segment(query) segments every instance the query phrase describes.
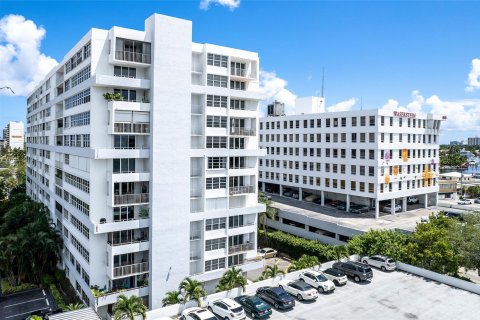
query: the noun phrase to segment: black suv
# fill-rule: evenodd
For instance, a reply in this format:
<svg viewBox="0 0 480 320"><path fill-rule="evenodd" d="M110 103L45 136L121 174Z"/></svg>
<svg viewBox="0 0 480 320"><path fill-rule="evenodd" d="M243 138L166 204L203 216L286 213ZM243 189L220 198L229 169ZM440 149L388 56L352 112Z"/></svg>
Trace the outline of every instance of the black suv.
<svg viewBox="0 0 480 320"><path fill-rule="evenodd" d="M348 276L353 278L355 282L365 281L373 279L373 273L371 268L361 263L350 261L345 262L337 262L333 264L333 268L337 269L343 272Z"/></svg>
<svg viewBox="0 0 480 320"><path fill-rule="evenodd" d="M277 309L289 309L295 307L295 299L283 289L279 287L261 287L256 290L256 295L263 300L272 305Z"/></svg>

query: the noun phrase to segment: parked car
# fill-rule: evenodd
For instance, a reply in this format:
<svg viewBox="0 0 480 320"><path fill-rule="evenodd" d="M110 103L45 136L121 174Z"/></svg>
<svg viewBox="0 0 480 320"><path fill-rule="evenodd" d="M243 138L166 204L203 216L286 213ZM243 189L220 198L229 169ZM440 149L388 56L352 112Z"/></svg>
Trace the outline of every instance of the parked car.
<svg viewBox="0 0 480 320"><path fill-rule="evenodd" d="M283 196L290 197L294 196L293 195L293 190L289 189L283 191Z"/></svg>
<svg viewBox="0 0 480 320"><path fill-rule="evenodd" d="M391 206L392 205L388 204L383 208L383 212L388 213L392 212L391 211ZM401 205L397 204L395 204L395 212L400 212L402 209Z"/></svg>
<svg viewBox="0 0 480 320"><path fill-rule="evenodd" d="M245 312L251 316L251 318L266 318L272 314L272 310L270 306L262 300L256 296L249 296L243 295L233 299L236 301L244 308Z"/></svg>
<svg viewBox="0 0 480 320"><path fill-rule="evenodd" d="M353 278L355 282L365 281L373 279L373 272L371 268L361 263L350 261L345 262L337 262L333 264L333 268L338 269L343 272L348 276Z"/></svg>
<svg viewBox="0 0 480 320"><path fill-rule="evenodd" d="M350 212L352 213L359 214L364 213L368 213L369 211L369 207L364 205L361 205L355 204L350 206Z"/></svg>
<svg viewBox="0 0 480 320"><path fill-rule="evenodd" d="M182 320L217 320L216 316L210 311L209 310L197 307L191 307L193 308L188 308L183 311L182 312L180 318Z"/></svg>
<svg viewBox="0 0 480 320"><path fill-rule="evenodd" d="M283 289L278 287L271 287L265 286L267 287L261 287L257 289L256 294L257 296L273 306L277 309L289 309L295 307L295 299L290 295Z"/></svg>
<svg viewBox="0 0 480 320"><path fill-rule="evenodd" d="M311 286L315 288L321 293L328 292L332 292L335 290L335 286L333 282L326 277L322 272L315 271L313 270L308 270L310 271L305 271L300 274L299 278L306 283Z"/></svg>
<svg viewBox="0 0 480 320"><path fill-rule="evenodd" d="M396 269L396 265L394 260L388 257L379 255L375 255L370 257L368 256L362 257L361 261L365 264L379 268L383 271L392 271Z"/></svg>
<svg viewBox="0 0 480 320"><path fill-rule="evenodd" d="M337 210L346 211L347 204L345 203L347 202L344 202L340 201L337 205L337 207L336 205Z"/></svg>
<svg viewBox="0 0 480 320"><path fill-rule="evenodd" d="M469 199L465 199L458 201L457 204L462 205L468 205L472 204L472 201Z"/></svg>
<svg viewBox="0 0 480 320"><path fill-rule="evenodd" d="M257 250L257 256L260 258L269 259L267 258L272 258L276 257L277 253L278 253L277 250L270 248L266 247L268 248L262 248Z"/></svg>
<svg viewBox="0 0 480 320"><path fill-rule="evenodd" d="M465 220L464 219L464 214L459 212L448 211L444 213L445 216L449 218L455 218L460 220L461 221Z"/></svg>
<svg viewBox="0 0 480 320"><path fill-rule="evenodd" d="M314 200L312 201L317 204L321 204L322 202L321 197L318 198Z"/></svg>
<svg viewBox="0 0 480 320"><path fill-rule="evenodd" d="M208 309L213 313L218 316L222 319L229 320L241 320L246 319L246 316L243 307L235 301L229 298L222 298L224 299L219 299L208 302Z"/></svg>
<svg viewBox="0 0 480 320"><path fill-rule="evenodd" d="M327 279L331 280L336 286L345 285L347 282L347 277L344 272L338 269L333 268L329 268L325 270L323 270L323 273Z"/></svg>
<svg viewBox="0 0 480 320"><path fill-rule="evenodd" d="M291 295L296 297L299 301L306 300L314 300L318 298L318 292L315 288L304 282L299 280L291 280L285 279L287 280L279 280L279 287L283 289Z"/></svg>
<svg viewBox="0 0 480 320"><path fill-rule="evenodd" d="M419 199L417 197L413 196L409 196L408 198L407 196L407 204L415 204L419 203Z"/></svg>
<svg viewBox="0 0 480 320"><path fill-rule="evenodd" d="M326 202L329 205L335 207L337 207L340 202L339 200L335 200L327 199Z"/></svg>
<svg viewBox="0 0 480 320"><path fill-rule="evenodd" d="M476 198L475 200L474 198L474 203L479 204L480 204L480 198Z"/></svg>
<svg viewBox="0 0 480 320"><path fill-rule="evenodd" d="M314 201L321 197L317 196L319 195L312 194L307 196L304 199L304 201L309 202L316 202Z"/></svg>

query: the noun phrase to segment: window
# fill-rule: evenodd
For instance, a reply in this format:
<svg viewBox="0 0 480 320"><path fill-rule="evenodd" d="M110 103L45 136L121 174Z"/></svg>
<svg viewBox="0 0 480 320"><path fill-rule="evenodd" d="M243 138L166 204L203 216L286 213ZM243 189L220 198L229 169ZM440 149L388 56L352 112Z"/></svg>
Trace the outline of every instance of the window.
<svg viewBox="0 0 480 320"><path fill-rule="evenodd" d="M207 64L213 66L224 67L225 69L228 65L228 57L226 56L209 53L207 55Z"/></svg>
<svg viewBox="0 0 480 320"><path fill-rule="evenodd" d="M208 231L221 229L225 229L226 227L226 218L214 218L212 219L206 219L205 226L205 230Z"/></svg>
<svg viewBox="0 0 480 320"><path fill-rule="evenodd" d="M218 189L222 189L226 188L226 177L214 177L210 178L206 178L206 188L207 190Z"/></svg>
<svg viewBox="0 0 480 320"><path fill-rule="evenodd" d="M207 136L206 143L206 147L209 148L227 148L227 137L215 136Z"/></svg>
<svg viewBox="0 0 480 320"><path fill-rule="evenodd" d="M205 261L205 272L221 269L225 268L225 258L220 258L218 259L214 259Z"/></svg>
<svg viewBox="0 0 480 320"><path fill-rule="evenodd" d="M114 89L114 93L116 94L120 94L121 95L123 100L126 101L137 101L136 90L118 89Z"/></svg>
<svg viewBox="0 0 480 320"><path fill-rule="evenodd" d="M351 123L353 127L357 126L357 117L352 117L351 119Z"/></svg>
<svg viewBox="0 0 480 320"><path fill-rule="evenodd" d="M89 262L89 252L81 244L74 236L71 236L71 242L73 245L86 261Z"/></svg>
<svg viewBox="0 0 480 320"><path fill-rule="evenodd" d="M216 107L227 108L227 100L228 100L227 96L209 95L207 95L206 103L207 107Z"/></svg>
<svg viewBox="0 0 480 320"><path fill-rule="evenodd" d="M210 86L220 87L227 88L227 77L225 76L215 75L211 74L207 74L207 85Z"/></svg>
<svg viewBox="0 0 480 320"><path fill-rule="evenodd" d="M120 77L135 78L136 78L136 68L127 67L123 66L114 66L114 76Z"/></svg>
<svg viewBox="0 0 480 320"><path fill-rule="evenodd" d="M72 127L88 125L90 124L90 111L89 111L81 113L77 114L67 117L66 116L65 127Z"/></svg>
<svg viewBox="0 0 480 320"><path fill-rule="evenodd" d="M90 65L77 73L65 82L65 91L67 91L72 88L76 86L89 78L90 78L91 73L90 69Z"/></svg>
<svg viewBox="0 0 480 320"><path fill-rule="evenodd" d="M229 225L228 225L230 229L235 228L242 227L245 225L244 222L244 215L237 215L235 216L230 216L229 219Z"/></svg>
<svg viewBox="0 0 480 320"><path fill-rule="evenodd" d="M208 169L225 169L226 167L226 157L208 157Z"/></svg>
<svg viewBox="0 0 480 320"><path fill-rule="evenodd" d="M116 173L122 173L135 172L135 158L126 158L124 159L113 159L113 172Z"/></svg>
<svg viewBox="0 0 480 320"><path fill-rule="evenodd" d="M224 249L226 245L226 238L218 238L216 239L206 240L205 243L205 251L209 251L221 249Z"/></svg>
<svg viewBox="0 0 480 320"><path fill-rule="evenodd" d="M371 126L375 126L375 116L370 116L369 119L369 125Z"/></svg>
<svg viewBox="0 0 480 320"><path fill-rule="evenodd" d="M351 173L352 175L356 175L356 165L351 165Z"/></svg>
<svg viewBox="0 0 480 320"><path fill-rule="evenodd" d="M227 128L227 117L217 116L212 116L208 115L207 118L207 127L212 128Z"/></svg>
<svg viewBox="0 0 480 320"><path fill-rule="evenodd" d="M230 89L241 90L246 90L246 82L240 81L235 81L231 80L230 83Z"/></svg>
<svg viewBox="0 0 480 320"><path fill-rule="evenodd" d="M72 215L70 215L70 222L88 239L89 239L89 229L75 217Z"/></svg>
<svg viewBox="0 0 480 320"><path fill-rule="evenodd" d="M87 193L89 193L89 181L86 180L65 172L65 182Z"/></svg>
<svg viewBox="0 0 480 320"><path fill-rule="evenodd" d="M239 110L245 110L245 102L246 101L242 100L231 99L230 102L230 109Z"/></svg>
<svg viewBox="0 0 480 320"><path fill-rule="evenodd" d="M66 110L85 103L90 102L90 89L87 89L83 91L68 98L64 100L64 106Z"/></svg>

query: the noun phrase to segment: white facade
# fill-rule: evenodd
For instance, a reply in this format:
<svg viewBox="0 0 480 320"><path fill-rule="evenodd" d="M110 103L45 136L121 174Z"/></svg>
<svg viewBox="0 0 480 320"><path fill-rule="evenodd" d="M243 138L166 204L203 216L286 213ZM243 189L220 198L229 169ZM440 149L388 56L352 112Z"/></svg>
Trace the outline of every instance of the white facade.
<svg viewBox="0 0 480 320"><path fill-rule="evenodd" d="M18 148L23 149L25 141L24 128L24 123L20 121L10 121L3 130L3 146L13 148L11 149Z"/></svg>
<svg viewBox="0 0 480 320"><path fill-rule="evenodd" d="M375 211L375 217L379 215L380 202L388 200L402 204L403 212L406 208L406 197L411 196L421 196L419 200L426 206L436 204L437 184L439 169L439 144L440 122L445 119L440 115L410 113L375 109L355 111L314 113L276 117L268 117L260 119L260 147L267 150L267 156L260 160L260 182L265 190L282 194L286 188L294 189L301 199L307 194L315 194L321 196L321 205L325 204L326 199L345 201L348 210L351 202L368 206Z"/></svg>
<svg viewBox="0 0 480 320"><path fill-rule="evenodd" d="M245 271L258 267L262 263L255 261L257 242L257 214L265 208L257 202L258 158L266 153L258 147L258 106L262 97L258 89L259 61L257 53L206 44L192 43L192 26L190 21L154 14L145 21L145 32L115 27L109 30L91 29L50 73L28 98L27 163L27 192L30 197L47 205L65 237L64 266L71 281L81 297L105 317L120 294L142 296L151 310L160 307L165 292L177 289L180 282L187 276L195 277L211 287L230 265L237 265ZM103 297L93 297L89 286L97 286L107 292ZM121 98L114 96L103 98L105 93L118 93Z"/></svg>

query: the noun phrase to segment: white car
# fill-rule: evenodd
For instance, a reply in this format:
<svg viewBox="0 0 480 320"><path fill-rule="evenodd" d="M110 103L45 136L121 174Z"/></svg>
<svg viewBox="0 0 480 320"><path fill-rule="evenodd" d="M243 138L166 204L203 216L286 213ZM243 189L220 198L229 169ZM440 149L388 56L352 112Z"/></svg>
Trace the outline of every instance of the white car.
<svg viewBox="0 0 480 320"><path fill-rule="evenodd" d="M383 208L384 213L385 212L386 213L390 213L391 211L391 205L389 204L387 205ZM395 204L395 212L400 212L402 209L401 205L397 204Z"/></svg>
<svg viewBox="0 0 480 320"><path fill-rule="evenodd" d="M317 196L319 195L317 195L311 194L313 195L309 195L304 198L304 201L309 202L313 202L321 197Z"/></svg>
<svg viewBox="0 0 480 320"><path fill-rule="evenodd" d="M333 292L335 289L335 284L330 280L321 272L310 270L309 271L305 271L300 274L299 278L306 283L311 286L317 289L319 293L329 292Z"/></svg>
<svg viewBox="0 0 480 320"><path fill-rule="evenodd" d="M467 205L472 204L472 201L469 199L463 199L465 200L461 200L457 202L459 205Z"/></svg>
<svg viewBox="0 0 480 320"><path fill-rule="evenodd" d="M281 288L290 294L296 297L299 301L304 300L313 300L318 297L318 293L316 289L304 282L299 280L282 280L278 282L280 287Z"/></svg>
<svg viewBox="0 0 480 320"><path fill-rule="evenodd" d="M257 257L260 258L269 259L267 258L272 258L276 257L277 253L278 253L277 250L270 248L269 248L265 247L267 248L262 248L257 250Z"/></svg>
<svg viewBox="0 0 480 320"><path fill-rule="evenodd" d="M222 298L224 299L219 299L208 302L208 309L213 313L222 319L229 320L241 320L246 319L246 315L242 306L235 301L229 298Z"/></svg>
<svg viewBox="0 0 480 320"><path fill-rule="evenodd" d="M183 311L182 311L180 319L183 320L217 320L216 316L211 312L208 310L201 308L195 307L191 307L193 308L188 308Z"/></svg>
<svg viewBox="0 0 480 320"><path fill-rule="evenodd" d="M325 277L330 280L337 286L343 285L347 284L348 279L344 272L340 270L333 268L329 268L327 269L322 271Z"/></svg>
<svg viewBox="0 0 480 320"><path fill-rule="evenodd" d="M365 264L379 268L383 271L392 271L396 269L396 265L394 260L388 257L379 255L373 255L375 256L367 257L369 256L362 257L361 261Z"/></svg>

